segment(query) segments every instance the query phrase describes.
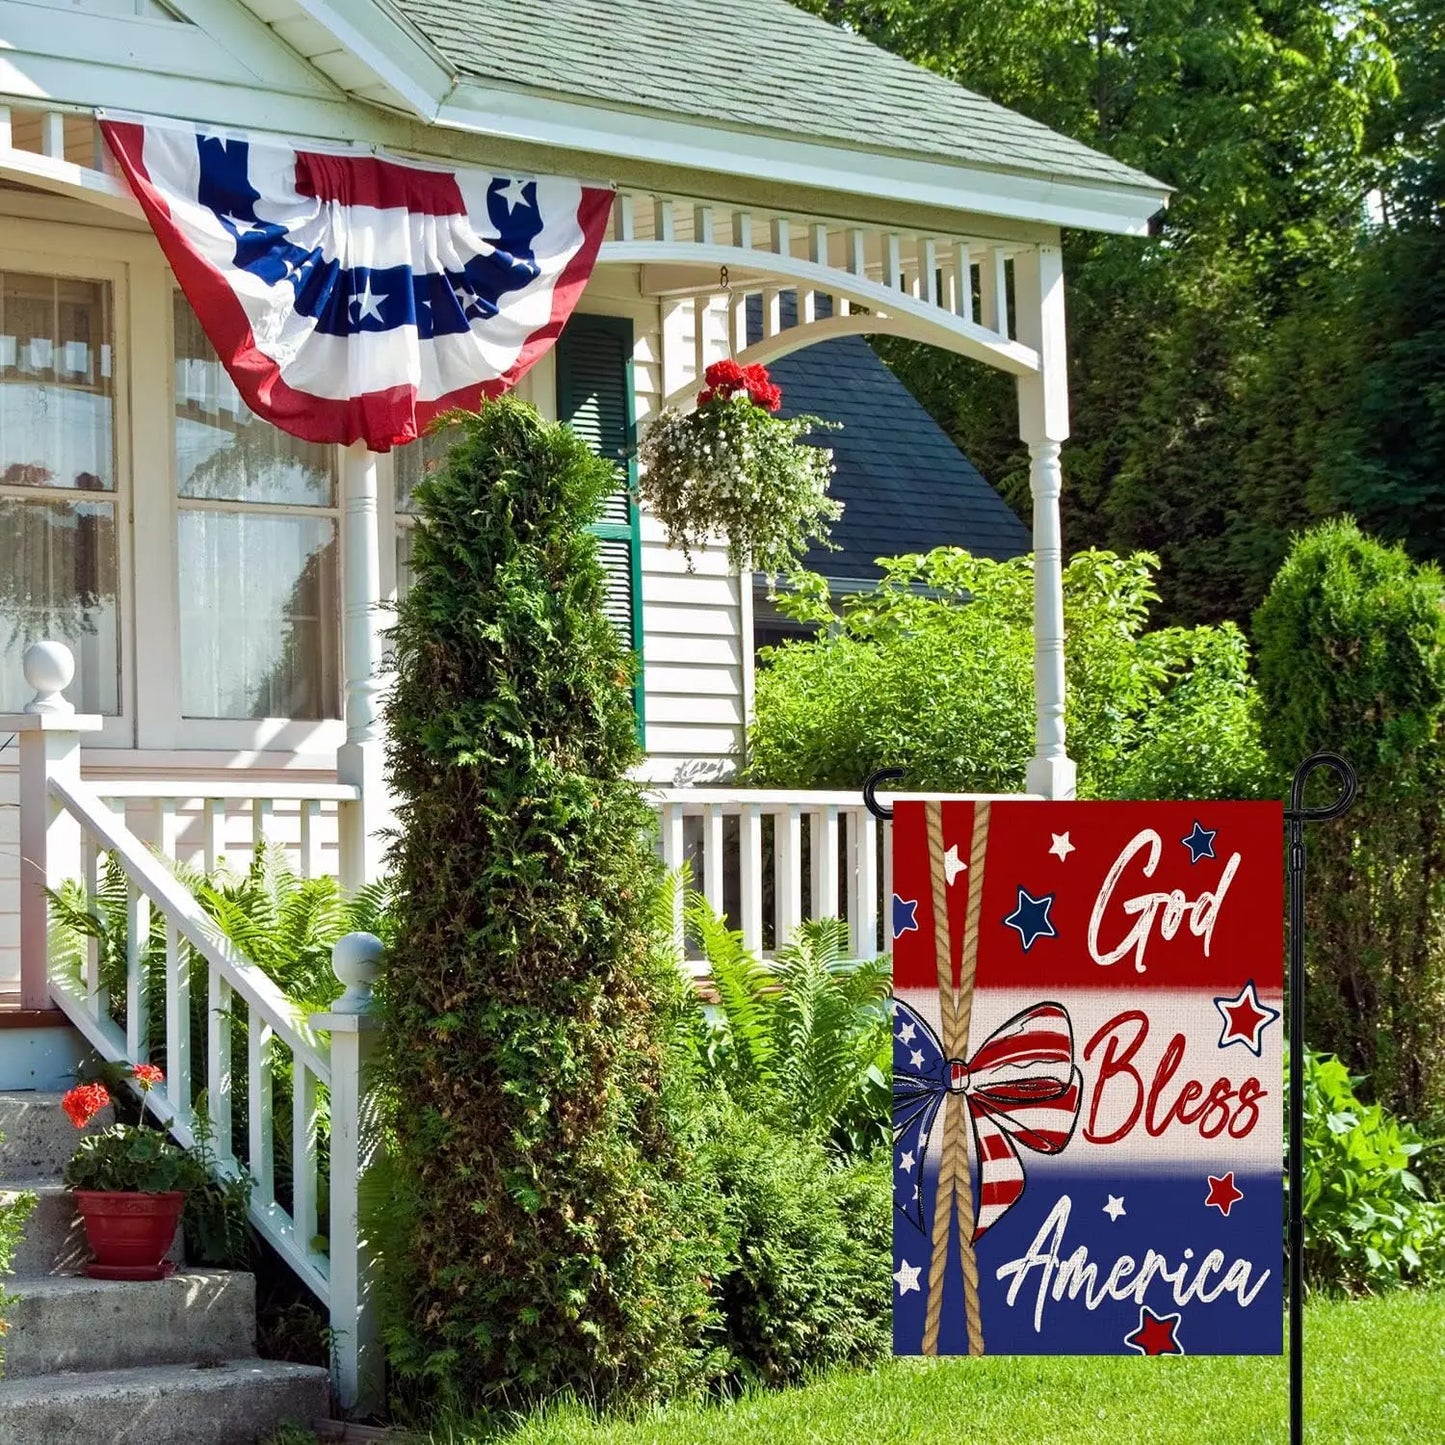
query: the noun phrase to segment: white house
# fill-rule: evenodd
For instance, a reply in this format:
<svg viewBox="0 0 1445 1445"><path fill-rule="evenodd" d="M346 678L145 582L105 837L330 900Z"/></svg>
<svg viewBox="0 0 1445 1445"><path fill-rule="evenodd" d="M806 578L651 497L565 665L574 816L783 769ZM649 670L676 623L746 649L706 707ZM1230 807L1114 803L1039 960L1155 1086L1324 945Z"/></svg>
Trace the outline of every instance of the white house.
<svg viewBox="0 0 1445 1445"><path fill-rule="evenodd" d="M44 881L82 874L105 848L132 871L138 918L153 908L198 949L192 921L144 848L211 863L263 836L284 841L302 866L359 881L377 868L384 603L406 584L410 488L421 470L424 442L382 455L297 441L247 412L98 133L98 114L134 112L324 144L341 142L521 176L562 175L616 188L611 222L578 312L520 393L619 458L663 401L687 398L709 359L769 360L831 336L888 332L956 351L1015 377L1035 499L1037 744L1029 790L1067 797L1074 783L1064 735L1059 449L1068 432L1061 228L1143 234L1167 198L1160 183L773 0L0 0L0 715L0 989L31 1010L62 1009L99 1049L136 1058L135 1020L118 1032L92 986L77 993L47 978ZM691 571L622 493L601 532L615 580L616 617L641 647L647 779L659 785L666 856L692 851L708 893L723 902L725 848L740 852L741 925L762 940L762 820L776 830L778 928L811 909L846 911L861 951L875 948L875 827L854 796L742 796L727 785L742 750L751 694L751 588L714 548ZM68 643L78 668L66 695L82 717L25 709L55 678L22 674L22 653L41 637ZM323 1293L327 1266L313 1257L305 1219L283 1218L262 1177L255 1216ZM330 1058L307 1030L276 1018L249 1060L253 1088L268 1049L288 1047L322 1079ZM207 945L215 996L260 989L243 964ZM176 1039L176 1070L230 1083L230 1059L189 1060ZM764 337L748 346L748 297L761 297ZM188 1103L179 1080L172 1095L182 1135Z"/></svg>

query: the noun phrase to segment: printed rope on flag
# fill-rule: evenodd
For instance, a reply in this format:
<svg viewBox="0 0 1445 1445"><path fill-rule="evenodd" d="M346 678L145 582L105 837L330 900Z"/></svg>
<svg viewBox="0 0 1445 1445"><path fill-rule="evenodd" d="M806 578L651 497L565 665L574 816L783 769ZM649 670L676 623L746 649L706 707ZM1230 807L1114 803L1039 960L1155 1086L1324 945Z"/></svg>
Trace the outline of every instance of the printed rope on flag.
<svg viewBox="0 0 1445 1445"><path fill-rule="evenodd" d="M104 118L100 126L207 335L247 404L259 415L306 441L347 444L359 440L376 452L413 440L436 415L508 390L553 345L589 278L610 214L612 191L554 177L527 178L440 167L376 153L153 120Z"/></svg>
<svg viewBox="0 0 1445 1445"><path fill-rule="evenodd" d="M898 1354L996 1353L1278 1353L1281 1345L1282 814L1274 804L896 802L893 822L895 1350Z"/></svg>

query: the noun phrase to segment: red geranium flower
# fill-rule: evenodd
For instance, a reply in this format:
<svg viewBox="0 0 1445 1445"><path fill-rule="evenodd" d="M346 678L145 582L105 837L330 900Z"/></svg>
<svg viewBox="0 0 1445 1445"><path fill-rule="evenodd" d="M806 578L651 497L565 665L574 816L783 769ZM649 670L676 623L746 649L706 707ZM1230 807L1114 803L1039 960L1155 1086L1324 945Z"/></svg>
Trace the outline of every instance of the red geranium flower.
<svg viewBox="0 0 1445 1445"><path fill-rule="evenodd" d="M111 1098L103 1084L97 1083L78 1085L63 1096L61 1106L76 1128L84 1128L98 1112L111 1104Z"/></svg>
<svg viewBox="0 0 1445 1445"><path fill-rule="evenodd" d="M768 371L762 364L757 363L742 369L742 378L750 399L756 405L770 411L777 411L781 405L782 395L780 388L772 382Z"/></svg>
<svg viewBox="0 0 1445 1445"><path fill-rule="evenodd" d="M145 1092L153 1086L163 1083L164 1079L163 1071L157 1066L150 1064L136 1064L132 1070L132 1076Z"/></svg>
<svg viewBox="0 0 1445 1445"><path fill-rule="evenodd" d="M747 384L745 371L737 362L730 358L726 358L708 366L705 371L704 378L709 387L727 394L743 388Z"/></svg>

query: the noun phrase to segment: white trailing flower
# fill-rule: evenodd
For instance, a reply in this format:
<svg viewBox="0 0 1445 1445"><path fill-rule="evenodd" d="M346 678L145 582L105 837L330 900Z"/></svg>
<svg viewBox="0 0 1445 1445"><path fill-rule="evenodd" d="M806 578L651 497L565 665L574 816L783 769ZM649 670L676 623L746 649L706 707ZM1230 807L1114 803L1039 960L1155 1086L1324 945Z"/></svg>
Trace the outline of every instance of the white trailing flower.
<svg viewBox="0 0 1445 1445"><path fill-rule="evenodd" d="M719 534L726 538L730 564L740 572L759 571L774 575L794 570L811 543L827 543L831 524L842 514L842 504L827 494L834 469L832 450L802 441L802 437L836 426L812 416L781 418L741 393L729 397L715 396L688 414L666 409L652 421L640 447L642 498L667 531L669 543L683 552L691 569L693 552Z"/></svg>

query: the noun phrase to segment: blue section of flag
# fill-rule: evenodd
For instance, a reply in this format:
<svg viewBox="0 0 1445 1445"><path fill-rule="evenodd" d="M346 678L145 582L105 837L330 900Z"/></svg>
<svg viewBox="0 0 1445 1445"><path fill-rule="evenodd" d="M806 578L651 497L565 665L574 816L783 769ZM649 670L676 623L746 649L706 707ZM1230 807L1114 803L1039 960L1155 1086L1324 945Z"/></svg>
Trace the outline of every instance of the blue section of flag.
<svg viewBox="0 0 1445 1445"><path fill-rule="evenodd" d="M250 145L247 141L202 135L197 138L199 162L198 199L236 239L234 264L273 286L288 281L294 289L296 313L315 319L318 333L342 337L415 325L419 340L468 332L473 322L497 315L503 296L527 287L540 273L533 246L544 228L533 185L523 187L523 200L513 203L503 197L504 181L496 177L487 190L487 218L492 231L482 248L456 266L418 274L405 265L387 267L347 266L294 243L284 226L257 218L255 206L260 196L249 175Z"/></svg>
<svg viewBox="0 0 1445 1445"><path fill-rule="evenodd" d="M976 1246L985 1350L986 1354L1134 1354L1125 1339L1139 1328L1141 1304L1160 1316L1179 1313L1178 1342L1186 1354L1274 1354L1282 1351L1282 1181L1278 1172L1234 1175L1243 1196L1227 1214L1206 1206L1208 1172L1218 1174L1228 1167L1148 1174L1072 1168L1065 1157L1032 1165L1025 1194ZM921 1182L922 1225L894 1214L894 1352L918 1354L924 1330L935 1180L931 1170ZM961 1262L956 1228L950 1234L939 1350L943 1353L967 1353ZM1178 1302L1171 1279L1157 1273L1139 1297L1111 1298L1102 1288L1116 1270L1121 1295L1138 1276L1150 1249L1162 1257L1168 1275L1180 1272L1186 1288L1206 1263L1203 1294ZM1105 1208L1112 1195L1123 1200L1123 1212L1115 1219ZM1068 1214L1056 1239L1066 1197Z"/></svg>

